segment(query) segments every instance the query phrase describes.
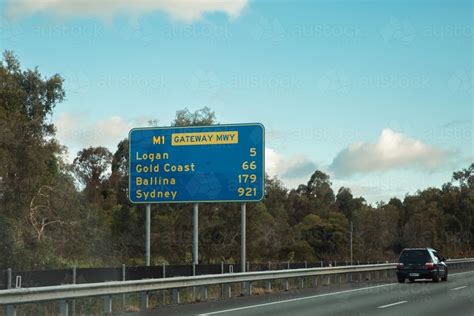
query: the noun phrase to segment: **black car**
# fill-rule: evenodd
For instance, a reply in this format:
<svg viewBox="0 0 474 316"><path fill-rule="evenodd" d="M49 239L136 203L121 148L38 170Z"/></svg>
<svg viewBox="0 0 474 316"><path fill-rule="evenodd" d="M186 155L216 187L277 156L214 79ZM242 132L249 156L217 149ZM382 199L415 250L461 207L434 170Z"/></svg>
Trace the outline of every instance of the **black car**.
<svg viewBox="0 0 474 316"><path fill-rule="evenodd" d="M398 282L404 283L407 278L411 283L417 279L432 279L434 283L440 280L447 281L448 277L448 268L443 257L438 254L434 249L428 248L407 248L402 250L397 267L397 274Z"/></svg>

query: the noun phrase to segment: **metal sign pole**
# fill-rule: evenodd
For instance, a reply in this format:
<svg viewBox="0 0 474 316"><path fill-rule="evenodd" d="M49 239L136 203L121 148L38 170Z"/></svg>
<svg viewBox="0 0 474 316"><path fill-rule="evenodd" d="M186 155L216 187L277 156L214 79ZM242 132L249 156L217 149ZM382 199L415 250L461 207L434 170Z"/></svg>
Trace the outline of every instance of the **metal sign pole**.
<svg viewBox="0 0 474 316"><path fill-rule="evenodd" d="M147 204L146 207L146 266L150 266L150 261L151 263L150 256L150 242L151 222L151 204Z"/></svg>
<svg viewBox="0 0 474 316"><path fill-rule="evenodd" d="M353 224L351 220L350 225L350 260L352 266L353 263Z"/></svg>
<svg viewBox="0 0 474 316"><path fill-rule="evenodd" d="M246 203L242 203L241 206L241 270L242 272L246 272Z"/></svg>
<svg viewBox="0 0 474 316"><path fill-rule="evenodd" d="M192 260L193 264L198 264L199 261L198 256L198 234L199 236L198 227L198 211L199 213L198 207L198 203L194 203L193 210L193 235L192 256Z"/></svg>

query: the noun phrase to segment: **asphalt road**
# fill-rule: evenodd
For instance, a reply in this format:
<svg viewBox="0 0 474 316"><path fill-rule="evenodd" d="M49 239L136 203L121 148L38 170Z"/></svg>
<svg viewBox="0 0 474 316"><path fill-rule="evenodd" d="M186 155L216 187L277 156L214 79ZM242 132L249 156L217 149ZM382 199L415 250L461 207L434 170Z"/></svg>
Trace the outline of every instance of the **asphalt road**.
<svg viewBox="0 0 474 316"><path fill-rule="evenodd" d="M287 316L310 315L399 315L407 316L418 315L447 315L451 316L464 315L474 315L474 271L451 273L448 282L433 283L429 281L420 281L402 284L395 283L350 285L331 289L309 289L296 294L288 295L265 295L258 298L237 298L232 300L176 306L154 311L146 315L221 315L225 316L246 315L283 315Z"/></svg>

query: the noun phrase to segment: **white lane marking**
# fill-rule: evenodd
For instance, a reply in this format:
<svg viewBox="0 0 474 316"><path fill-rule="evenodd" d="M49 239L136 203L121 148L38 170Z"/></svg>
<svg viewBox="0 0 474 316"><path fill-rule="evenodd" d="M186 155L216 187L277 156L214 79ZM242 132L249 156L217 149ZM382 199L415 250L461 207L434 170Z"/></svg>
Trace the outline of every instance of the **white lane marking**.
<svg viewBox="0 0 474 316"><path fill-rule="evenodd" d="M255 308L272 305L285 303L298 301L322 297L348 293L359 291L390 286L397 285L399 283L391 283L387 284L375 286L359 288L337 292L328 293L305 297L297 298L287 300L271 302L267 303L253 305L224 310L206 313L198 314L198 316L212 315L216 314L220 314L228 312L238 311L248 309Z"/></svg>
<svg viewBox="0 0 474 316"><path fill-rule="evenodd" d="M466 286L462 286L455 288L449 290L454 291L458 290L468 287Z"/></svg>
<svg viewBox="0 0 474 316"><path fill-rule="evenodd" d="M381 309L393 306L403 304L408 302L406 301L400 301L398 302L389 304L377 307L380 309Z"/></svg>
<svg viewBox="0 0 474 316"><path fill-rule="evenodd" d="M454 273L449 273L449 275L458 275L470 273L474 273L474 271L468 271L464 272Z"/></svg>

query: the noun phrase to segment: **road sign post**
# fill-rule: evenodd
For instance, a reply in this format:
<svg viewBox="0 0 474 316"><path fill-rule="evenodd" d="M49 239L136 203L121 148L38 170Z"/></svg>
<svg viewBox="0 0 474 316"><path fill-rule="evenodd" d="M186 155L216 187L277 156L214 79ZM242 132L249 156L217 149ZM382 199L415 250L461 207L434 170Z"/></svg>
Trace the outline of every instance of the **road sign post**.
<svg viewBox="0 0 474 316"><path fill-rule="evenodd" d="M198 203L194 203L193 208L193 238L192 257L192 261L194 265L197 265L199 261L198 252L198 239L199 233L198 226L198 214L199 210L198 207L199 207Z"/></svg>
<svg viewBox="0 0 474 316"><path fill-rule="evenodd" d="M353 263L353 224L351 220L350 225L350 260L352 266Z"/></svg>
<svg viewBox="0 0 474 316"><path fill-rule="evenodd" d="M151 250L150 252L151 244L151 204L147 204L146 207L146 266L150 266L151 260Z"/></svg>
<svg viewBox="0 0 474 316"><path fill-rule="evenodd" d="M241 206L241 270L242 272L246 272L246 203L242 203Z"/></svg>

